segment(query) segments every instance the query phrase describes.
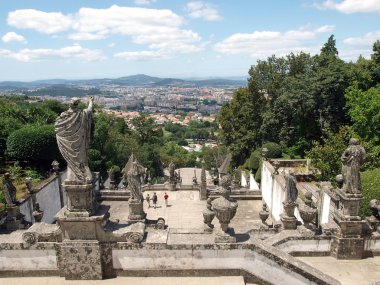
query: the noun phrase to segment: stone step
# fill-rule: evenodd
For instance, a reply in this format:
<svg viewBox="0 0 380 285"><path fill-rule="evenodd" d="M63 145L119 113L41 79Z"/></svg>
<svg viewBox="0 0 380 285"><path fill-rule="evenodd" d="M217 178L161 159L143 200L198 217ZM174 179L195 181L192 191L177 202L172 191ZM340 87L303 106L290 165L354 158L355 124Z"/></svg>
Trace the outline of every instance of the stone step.
<svg viewBox="0 0 380 285"><path fill-rule="evenodd" d="M77 285L86 285L90 284L95 285L97 284L102 285L136 284L143 285L216 285L245 285L244 278L241 276L231 276L209 277L118 277L113 279L97 280L82 280L68 281L61 277L50 276L52 277L46 277L2 278L4 283L4 284L25 285L38 285L43 284L66 285L74 284Z"/></svg>
<svg viewBox="0 0 380 285"><path fill-rule="evenodd" d="M127 201L129 200L129 196L117 196L101 195L103 196L99 196L98 199L104 201Z"/></svg>
<svg viewBox="0 0 380 285"><path fill-rule="evenodd" d="M262 195L254 194L230 194L230 197L235 199L238 200L262 200ZM215 198L219 197L220 196L216 194L212 194L208 197Z"/></svg>

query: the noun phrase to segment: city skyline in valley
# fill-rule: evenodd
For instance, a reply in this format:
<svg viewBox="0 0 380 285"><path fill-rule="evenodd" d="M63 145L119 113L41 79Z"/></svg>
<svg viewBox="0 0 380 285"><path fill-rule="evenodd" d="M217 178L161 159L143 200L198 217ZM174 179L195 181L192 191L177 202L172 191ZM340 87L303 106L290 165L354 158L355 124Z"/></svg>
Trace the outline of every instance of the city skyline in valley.
<svg viewBox="0 0 380 285"><path fill-rule="evenodd" d="M278 0L266 1L176 1L172 0L72 1L23 0L3 2L0 14L0 81L11 80L27 81L56 78L71 79L114 78L136 74L148 74L152 76L186 78L222 77L227 78L246 76L251 65L274 54L279 57L291 53L305 52L316 55L331 34L335 35L339 56L346 61L354 61L361 55L368 58L371 53L373 43L380 38L380 1L368 0L344 0L282 1Z"/></svg>

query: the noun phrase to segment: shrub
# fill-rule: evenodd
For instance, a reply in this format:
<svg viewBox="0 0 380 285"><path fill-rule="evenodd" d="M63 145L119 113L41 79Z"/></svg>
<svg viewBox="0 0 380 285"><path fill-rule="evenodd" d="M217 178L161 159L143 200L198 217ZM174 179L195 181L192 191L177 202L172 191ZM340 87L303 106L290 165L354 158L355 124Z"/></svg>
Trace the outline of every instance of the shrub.
<svg viewBox="0 0 380 285"><path fill-rule="evenodd" d="M273 142L270 142L263 144L260 150L261 152L262 148L266 148L268 149L267 158L281 158L282 156L282 147L278 144Z"/></svg>
<svg viewBox="0 0 380 285"><path fill-rule="evenodd" d="M258 184L259 182L260 184L261 180L262 164L260 164L260 166L257 171L255 175L255 179Z"/></svg>
<svg viewBox="0 0 380 285"><path fill-rule="evenodd" d="M7 154L8 156L18 160L25 161L39 162L40 161L50 161L61 158L57 144L56 139L54 127L53 125L43 125L41 126L30 126L17 130L10 134L7 140Z"/></svg>
<svg viewBox="0 0 380 285"><path fill-rule="evenodd" d="M260 166L261 162L261 149L255 149L251 154L248 160L246 165L248 168L256 171Z"/></svg>
<svg viewBox="0 0 380 285"><path fill-rule="evenodd" d="M369 206L369 202L373 199L380 199L380 168L376 168L378 169L370 170L361 173L362 183L362 192L364 199L361 201L360 206L360 214L362 217L366 217L371 215L371 212Z"/></svg>

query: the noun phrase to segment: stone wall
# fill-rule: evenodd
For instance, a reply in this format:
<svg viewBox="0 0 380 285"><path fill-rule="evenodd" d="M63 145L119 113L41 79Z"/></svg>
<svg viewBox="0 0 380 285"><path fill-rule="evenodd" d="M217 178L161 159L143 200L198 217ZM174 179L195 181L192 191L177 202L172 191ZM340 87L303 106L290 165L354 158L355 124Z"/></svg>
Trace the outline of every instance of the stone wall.
<svg viewBox="0 0 380 285"><path fill-rule="evenodd" d="M52 223L55 221L54 217L62 207L62 205L67 205L67 196L63 188L61 188L60 183L66 179L66 171L60 173L60 177L53 175L46 179L41 182L38 186L33 189L35 193L36 203L39 203L41 211L44 211L42 222L48 223ZM33 205L32 196L28 195L20 204L20 212L25 215L24 219L28 222L34 223L34 219L32 215L33 209ZM98 191L99 189L99 181L100 180L96 179L95 190ZM61 203L60 191L62 191L62 197L63 201ZM96 177L98 177L98 173L95 173Z"/></svg>
<svg viewBox="0 0 380 285"><path fill-rule="evenodd" d="M192 275L195 271L199 276L234 275L243 275L246 282L253 282L259 284L286 284L299 285L304 284L339 285L338 281L282 251L255 239L248 244L178 244L174 245L162 244L133 244L124 242L104 243L100 246L101 258L95 259L88 255L95 252L87 250L84 254L79 254L81 250L76 247L76 242L82 243L86 241L70 241L72 245L58 242L40 243L27 247L20 240L20 234L14 237L8 236L8 243L3 236L0 245L0 277L20 275L21 271L23 276L43 276L54 273L62 276L72 266L100 266L102 271L107 273L102 277L114 277L118 275L143 276L181 276ZM63 256L65 248L71 251ZM75 279L82 279L80 275ZM78 250L78 255L73 250Z"/></svg>

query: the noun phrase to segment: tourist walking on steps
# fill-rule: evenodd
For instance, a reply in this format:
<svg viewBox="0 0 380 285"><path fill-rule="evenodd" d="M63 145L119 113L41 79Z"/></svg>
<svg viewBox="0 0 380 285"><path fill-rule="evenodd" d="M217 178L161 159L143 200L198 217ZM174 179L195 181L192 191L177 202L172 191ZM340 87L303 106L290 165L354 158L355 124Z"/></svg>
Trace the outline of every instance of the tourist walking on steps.
<svg viewBox="0 0 380 285"><path fill-rule="evenodd" d="M156 192L154 192L152 199L153 200L154 208L155 210L156 208L156 206L158 198L156 194Z"/></svg>
<svg viewBox="0 0 380 285"><path fill-rule="evenodd" d="M166 208L168 204L168 197L169 197L167 193L165 192L164 197L165 203Z"/></svg>
<svg viewBox="0 0 380 285"><path fill-rule="evenodd" d="M149 209L150 207L150 196L151 195L147 194L146 199L148 206Z"/></svg>

